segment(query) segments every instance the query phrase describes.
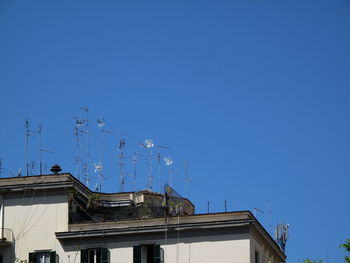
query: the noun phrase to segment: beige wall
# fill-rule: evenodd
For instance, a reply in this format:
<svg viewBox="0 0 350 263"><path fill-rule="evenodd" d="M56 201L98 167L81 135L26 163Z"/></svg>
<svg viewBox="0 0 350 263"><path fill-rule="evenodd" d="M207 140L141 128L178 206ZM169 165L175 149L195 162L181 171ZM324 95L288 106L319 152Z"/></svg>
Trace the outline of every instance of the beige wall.
<svg viewBox="0 0 350 263"><path fill-rule="evenodd" d="M250 263L249 243L249 239L243 235L239 236L233 235L231 236L225 236L223 241L221 236L214 236L209 239L201 240L203 238L190 238L183 240L178 244L163 246L165 254L165 262L170 263L211 263L215 262L226 263ZM228 238L232 240L227 240Z"/></svg>
<svg viewBox="0 0 350 263"><path fill-rule="evenodd" d="M133 246L138 245L142 245L155 243L160 244L162 249L164 250L165 260L166 263L212 263L216 262L225 263L250 263L250 245L249 234L236 234L220 236L191 237L182 238L180 233L180 240L177 244L177 238L169 239L166 242L165 239L155 240L151 237L142 239L142 241L122 241L104 242L103 240L99 240L87 242L81 242L81 245L68 247L65 248L69 253L71 261L67 260L67 253L63 258L62 256L60 262L75 263L80 263L80 249L91 247L100 247L106 245L110 252L110 263L133 263ZM73 258L77 259L74 262Z"/></svg>
<svg viewBox="0 0 350 263"><path fill-rule="evenodd" d="M251 252L250 250L251 255L251 259L252 259L251 263L258 263L256 262L255 261L255 252L256 250L259 254L259 263L269 263L267 262L274 263L279 263L272 253L271 252L264 243L259 240L255 235L251 235L250 240Z"/></svg>
<svg viewBox="0 0 350 263"><path fill-rule="evenodd" d="M12 193L3 195L4 214L4 227L12 230L15 239L13 245L9 247L0 247L0 251L4 256L4 262L14 262L16 256L18 262L28 260L28 253L37 250L48 250L57 251L58 254L62 253L62 248L55 236L55 231L68 231L68 209L67 196L64 192L42 191L29 191L25 193Z"/></svg>

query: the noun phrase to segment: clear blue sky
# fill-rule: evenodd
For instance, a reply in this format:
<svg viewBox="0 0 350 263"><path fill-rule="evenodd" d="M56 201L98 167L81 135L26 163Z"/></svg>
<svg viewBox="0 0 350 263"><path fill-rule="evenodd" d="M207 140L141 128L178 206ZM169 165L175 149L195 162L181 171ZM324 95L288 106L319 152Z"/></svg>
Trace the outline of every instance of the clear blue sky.
<svg viewBox="0 0 350 263"><path fill-rule="evenodd" d="M118 191L117 145L121 133L128 133L126 150L129 157L134 151L143 152L136 142L151 138L157 143L172 147L166 154L173 157L176 171L174 183L179 192L185 196L183 160L190 159L189 172L193 181L189 187L189 196L195 204L198 212L206 212L206 204L209 199L211 212L224 211L224 200L228 200L228 210L244 210L258 208L266 212L257 216L267 229L283 220L291 225L287 254L289 262L300 262L307 257L322 258L327 262L343 262L344 252L337 246L350 236L350 196L350 4L350 0L202 1L30 1L2 0L0 4L0 121L0 157L6 170L1 173L3 177L25 168L24 119L29 117L33 128L40 122L43 126L43 147L55 152L43 154L47 166L58 162L65 172L74 172L75 143L73 134L74 116L84 115L79 106L89 106L91 120L104 115L107 130L115 131L114 135L106 135L104 151L105 175L104 191ZM99 138L95 123L91 123L91 162L98 161ZM38 137L30 139L30 159L38 162ZM144 183L145 173L141 168L138 172L138 188ZM163 166L162 172L165 179L167 172Z"/></svg>

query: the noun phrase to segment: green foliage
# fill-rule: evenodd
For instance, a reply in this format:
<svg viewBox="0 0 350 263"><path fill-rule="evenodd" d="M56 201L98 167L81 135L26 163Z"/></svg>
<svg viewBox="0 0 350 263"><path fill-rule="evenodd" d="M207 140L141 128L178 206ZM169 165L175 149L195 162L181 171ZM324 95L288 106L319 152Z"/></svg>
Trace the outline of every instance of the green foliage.
<svg viewBox="0 0 350 263"><path fill-rule="evenodd" d="M323 263L323 260L322 259L318 260L312 260L308 258L304 260L303 263Z"/></svg>
<svg viewBox="0 0 350 263"><path fill-rule="evenodd" d="M77 194L77 191L75 189L72 189L68 190L68 200L70 201L74 199Z"/></svg>
<svg viewBox="0 0 350 263"><path fill-rule="evenodd" d="M97 206L98 201L100 200L101 196L99 193L92 193L91 195L90 193L89 199L87 204L87 208L91 208Z"/></svg>
<svg viewBox="0 0 350 263"><path fill-rule="evenodd" d="M339 247L342 248L344 248L346 252L350 253L350 239L347 239L345 243L340 245ZM303 263L318 263L316 262L322 263L323 261L322 259L317 261L318 260L312 260L308 258L304 260ZM350 263L350 258L349 256L345 256L345 261L346 263Z"/></svg>
<svg viewBox="0 0 350 263"><path fill-rule="evenodd" d="M344 248L346 252L350 252L350 239L347 239L345 243L340 245L340 247Z"/></svg>
<svg viewBox="0 0 350 263"><path fill-rule="evenodd" d="M350 252L350 239L347 239L345 243L340 245L340 247L345 249L346 252ZM345 261L346 263L350 263L350 258L349 256L345 256Z"/></svg>

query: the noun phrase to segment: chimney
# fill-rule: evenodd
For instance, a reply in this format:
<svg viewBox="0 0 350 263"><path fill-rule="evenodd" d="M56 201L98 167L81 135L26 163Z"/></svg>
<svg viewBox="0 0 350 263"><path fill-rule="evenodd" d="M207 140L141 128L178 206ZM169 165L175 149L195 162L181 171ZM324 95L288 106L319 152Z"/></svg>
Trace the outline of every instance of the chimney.
<svg viewBox="0 0 350 263"><path fill-rule="evenodd" d="M56 164L52 166L50 170L53 174L57 174L61 171L62 171L61 167L57 164Z"/></svg>

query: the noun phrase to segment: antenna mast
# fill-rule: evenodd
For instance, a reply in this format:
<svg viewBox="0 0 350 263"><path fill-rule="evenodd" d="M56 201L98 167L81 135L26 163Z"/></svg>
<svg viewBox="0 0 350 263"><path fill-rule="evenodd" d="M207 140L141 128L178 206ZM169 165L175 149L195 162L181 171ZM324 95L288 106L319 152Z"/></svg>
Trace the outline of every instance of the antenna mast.
<svg viewBox="0 0 350 263"><path fill-rule="evenodd" d="M88 107L80 107L80 109L84 111L86 114L86 118L82 120L85 122L86 146L86 157L84 161L83 168L83 175L85 182L85 183L89 188L90 178L90 161L89 142L89 134L90 136L89 127L89 111Z"/></svg>
<svg viewBox="0 0 350 263"><path fill-rule="evenodd" d="M164 157L164 159L165 165L169 167L169 177L170 175L169 182L170 185L173 189L173 177L174 171L172 167L173 163L173 161L171 157Z"/></svg>
<svg viewBox="0 0 350 263"><path fill-rule="evenodd" d="M29 120L27 119L25 119L25 143L26 147L25 148L26 164L26 176L30 175L29 174L29 135L30 137L29 128Z"/></svg>
<svg viewBox="0 0 350 263"><path fill-rule="evenodd" d="M147 179L147 189L151 190L152 192L153 186L153 153L152 149L154 146L154 144L152 139L146 139L144 143L139 143L140 146L144 148L145 148L146 152L146 158L145 156L147 171L146 177Z"/></svg>
<svg viewBox="0 0 350 263"><path fill-rule="evenodd" d="M26 176L30 175L29 174L29 137L34 137L33 134L34 133L39 133L40 131L40 130L38 131L30 129L29 120L27 119L29 118L25 119L25 147L26 165ZM34 167L32 162L31 169L32 167L31 172L32 174L33 170Z"/></svg>
<svg viewBox="0 0 350 263"><path fill-rule="evenodd" d="M100 161L99 162L94 164L95 168L95 173L98 173L98 183L96 189L97 191L101 192L102 190L102 182L103 178L106 178L103 175L103 170L104 150L104 133L114 134L113 133L113 132L105 130L104 127L106 124L106 123L103 117L101 117L97 119L97 125L100 130L100 142L99 157Z"/></svg>
<svg viewBox="0 0 350 263"><path fill-rule="evenodd" d="M159 188L159 192L162 192L162 175L161 171L162 165L162 156L161 149L170 150L170 148L166 146L161 145L157 145L157 149L158 149L157 153L156 158L158 165L158 180Z"/></svg>
<svg viewBox="0 0 350 263"><path fill-rule="evenodd" d="M136 187L137 175L137 166L139 158L143 156L143 155L140 154L136 152L134 152L132 159L133 173L131 174L132 182L134 186L135 187Z"/></svg>
<svg viewBox="0 0 350 263"><path fill-rule="evenodd" d="M280 223L282 224L277 224L275 231L275 239L276 241L279 245L283 252L285 252L285 247L287 242L289 238L289 224Z"/></svg>
<svg viewBox="0 0 350 263"><path fill-rule="evenodd" d="M42 175L42 153L41 155L42 149L42 126L40 123L38 126L39 142L39 163L40 175Z"/></svg>
<svg viewBox="0 0 350 263"><path fill-rule="evenodd" d="M82 127L84 126L84 122L83 120L78 118L75 122L74 134L76 138L76 150L77 150L76 154L77 154L75 159L76 169L76 175L79 181L81 181L81 174L82 168L81 164L82 160L82 149L80 137L83 132Z"/></svg>
<svg viewBox="0 0 350 263"><path fill-rule="evenodd" d="M119 168L120 186L120 192L123 192L124 190L125 180L126 180L125 176L125 172L124 168L125 164L124 158L125 160L125 154L124 150L125 146L125 137L122 137L119 142L118 148L119 152L118 156L119 162Z"/></svg>
<svg viewBox="0 0 350 263"><path fill-rule="evenodd" d="M6 170L7 169L3 168L2 163L3 165L3 161L0 157L0 177L2 177L2 172Z"/></svg>
<svg viewBox="0 0 350 263"><path fill-rule="evenodd" d="M95 168L95 173L98 173L98 182L97 186L95 190L98 192L101 192L102 190L102 178L104 178L103 173L102 175L103 166L101 162L99 162L94 164Z"/></svg>
<svg viewBox="0 0 350 263"><path fill-rule="evenodd" d="M189 188L188 190L189 186L189 183L193 181L192 180L189 175L188 170L189 172L189 160L184 160L185 177L184 179L186 184L186 195L188 198L189 191L188 193Z"/></svg>
<svg viewBox="0 0 350 263"><path fill-rule="evenodd" d="M43 163L42 152L51 153L53 153L53 151L47 150L42 148L42 126L40 123L38 126L38 132L37 132L39 135L39 163L40 175L44 174L43 173Z"/></svg>

